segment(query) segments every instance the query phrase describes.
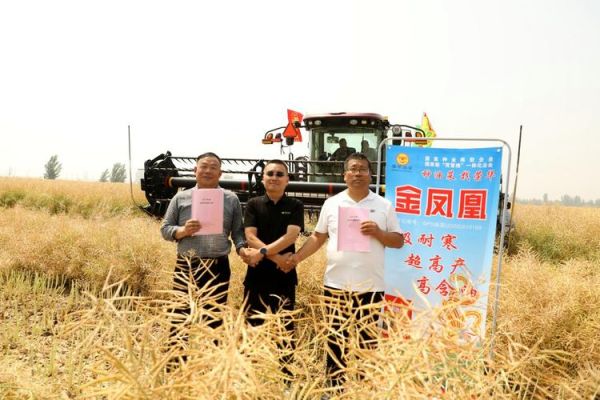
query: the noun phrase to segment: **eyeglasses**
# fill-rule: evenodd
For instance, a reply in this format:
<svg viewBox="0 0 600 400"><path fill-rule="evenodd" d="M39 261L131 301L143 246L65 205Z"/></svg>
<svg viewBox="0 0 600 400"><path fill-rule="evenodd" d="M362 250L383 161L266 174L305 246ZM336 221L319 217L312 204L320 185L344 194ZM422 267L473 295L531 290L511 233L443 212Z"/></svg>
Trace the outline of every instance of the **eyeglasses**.
<svg viewBox="0 0 600 400"><path fill-rule="evenodd" d="M349 172L353 174L365 174L369 172L369 169L367 168L350 168L352 169L347 169L346 172Z"/></svg>
<svg viewBox="0 0 600 400"><path fill-rule="evenodd" d="M285 176L285 173L280 171L269 171L265 173L267 176L271 177L275 176L280 178Z"/></svg>

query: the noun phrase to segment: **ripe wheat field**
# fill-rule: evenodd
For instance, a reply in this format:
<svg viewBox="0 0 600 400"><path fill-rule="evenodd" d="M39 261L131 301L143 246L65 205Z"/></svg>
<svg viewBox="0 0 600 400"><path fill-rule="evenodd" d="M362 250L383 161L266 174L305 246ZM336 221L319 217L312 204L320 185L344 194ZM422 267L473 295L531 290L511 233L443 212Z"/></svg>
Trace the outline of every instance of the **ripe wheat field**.
<svg viewBox="0 0 600 400"><path fill-rule="evenodd" d="M291 367L295 380L286 387L278 363L283 353L292 351L281 345L282 328L278 315L270 315L265 326L248 328L240 311L245 265L232 253L232 280L228 307L222 310L224 325L213 331L200 320L202 309L196 306L187 333L190 339L181 350L168 345L170 321L169 307L184 300L171 292L175 245L162 240L158 231L160 222L147 216L132 206L128 185L10 178L0 178L0 398L15 399L75 398L174 399L320 399L323 395L341 399L416 399L533 398L598 399L600 391L600 209L515 205L514 216L517 227L510 239L510 249L503 262L497 332L491 358L489 334L483 347L457 342L452 327L447 326L419 335L398 320L375 349L360 349L352 335L349 341L352 357L348 365L348 380L342 390L330 391L325 383L323 341L327 332L319 299L325 260L324 250L299 265L294 359ZM168 360L183 353L188 357L187 363L171 371L164 368ZM192 303L211 300L209 295L191 292ZM143 203L143 195L136 187L133 194L138 203ZM347 321L351 332L356 321Z"/></svg>

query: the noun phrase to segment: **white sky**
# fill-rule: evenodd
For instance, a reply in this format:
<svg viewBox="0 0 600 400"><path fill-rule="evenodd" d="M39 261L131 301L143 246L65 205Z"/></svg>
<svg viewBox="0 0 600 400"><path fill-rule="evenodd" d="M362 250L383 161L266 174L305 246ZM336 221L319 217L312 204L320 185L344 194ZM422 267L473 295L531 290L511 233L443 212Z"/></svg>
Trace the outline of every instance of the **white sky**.
<svg viewBox="0 0 600 400"><path fill-rule="evenodd" d="M492 137L507 140L517 152L519 124L524 128L517 196L523 197L579 195L586 199L600 198L600 182L597 162L600 149L600 2L595 0L503 1L247 1L26 1L0 0L0 175L43 176L45 162L55 153L64 166L61 178L98 180L103 170L118 162L128 163L127 124L132 125L133 167L141 168L144 161L170 149L175 155L190 156L213 150L222 156L269 157L279 154L277 149L259 145L265 130L286 124L286 108L308 113L344 111L381 113L395 123L418 124L426 111L439 137Z"/></svg>

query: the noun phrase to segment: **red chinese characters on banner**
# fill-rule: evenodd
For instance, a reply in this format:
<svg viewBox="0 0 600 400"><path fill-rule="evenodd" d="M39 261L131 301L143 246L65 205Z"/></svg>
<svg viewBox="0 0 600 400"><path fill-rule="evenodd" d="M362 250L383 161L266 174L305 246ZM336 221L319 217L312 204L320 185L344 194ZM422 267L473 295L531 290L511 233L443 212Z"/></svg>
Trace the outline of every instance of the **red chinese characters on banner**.
<svg viewBox="0 0 600 400"><path fill-rule="evenodd" d="M470 190L466 189L460 191L460 200L459 205L458 218L465 219L486 219L487 190L479 189Z"/></svg>
<svg viewBox="0 0 600 400"><path fill-rule="evenodd" d="M430 258L430 260L432 263L429 267L429 269L435 271L433 272L441 273L444 267L440 263L441 258L439 255L433 256L435 257Z"/></svg>
<svg viewBox="0 0 600 400"><path fill-rule="evenodd" d="M455 288L445 279L443 279L440 283L435 289L439 294L445 297L449 295L450 293L454 292Z"/></svg>
<svg viewBox="0 0 600 400"><path fill-rule="evenodd" d="M452 269L450 273L450 274L454 274L457 268L466 268L465 261L463 258L459 257L458 257L452 265L451 264Z"/></svg>
<svg viewBox="0 0 600 400"><path fill-rule="evenodd" d="M446 274L442 274L439 278L439 283L435 288L436 292L443 296L448 296L448 295L456 292L457 288L453 287L444 276ZM444 270L443 259L440 255L436 255L429 259L431 263L428 269L440 275ZM454 276L458 269L463 268L468 274L468 271L465 259L458 256L450 266L451 270L448 276ZM431 277L425 275L416 281L417 285L423 294L428 295L431 288L428 284ZM418 254L411 253L409 257L405 261L406 264L417 269L422 269L421 258ZM475 297L477 294L477 290L470 285L469 287L461 286L459 291L461 294Z"/></svg>
<svg viewBox="0 0 600 400"><path fill-rule="evenodd" d="M470 285L465 285L461 287L459 291L463 296L469 296L473 298L477 298L479 294L478 290Z"/></svg>
<svg viewBox="0 0 600 400"><path fill-rule="evenodd" d="M428 179L432 177L437 180L455 181L455 180L459 179L463 181L471 181L471 179L479 183L484 177L488 180L493 180L496 176L496 171L491 169L486 171L478 170L474 171L464 170L460 171L456 171L452 169L445 172L441 170L437 170L423 169L420 173L423 178Z"/></svg>
<svg viewBox="0 0 600 400"><path fill-rule="evenodd" d="M428 234L430 235L428 236L425 234L421 234L421 235L418 240L419 243L429 247L432 247L434 238L432 234Z"/></svg>
<svg viewBox="0 0 600 400"><path fill-rule="evenodd" d="M456 239L456 235L447 234L443 236L442 235L441 241L442 239L442 247L446 248L448 250L457 249L456 245L454 243L454 239Z"/></svg>
<svg viewBox="0 0 600 400"><path fill-rule="evenodd" d="M414 186L409 185L405 185L396 187L396 191L395 212L400 213L413 214L420 215L420 210L421 196L422 190Z"/></svg>
<svg viewBox="0 0 600 400"><path fill-rule="evenodd" d="M409 266L419 269L421 269L421 259L419 255L414 255L412 252L407 259L406 258L405 263Z"/></svg>
<svg viewBox="0 0 600 400"><path fill-rule="evenodd" d="M458 215L458 219L486 219L487 189L465 189L460 191ZM425 215L430 216L434 216L438 215L449 218L454 216L452 209L454 193L452 189L430 188L427 192L427 203L425 211ZM395 211L398 213L420 215L421 211L421 198L422 190L414 186L408 185L396 187Z"/></svg>
<svg viewBox="0 0 600 400"><path fill-rule="evenodd" d="M418 285L418 289L424 294L427 295L431 291L431 287L428 285L429 279L425 276L421 277L423 278L417 280Z"/></svg>
<svg viewBox="0 0 600 400"><path fill-rule="evenodd" d="M427 206L425 215L430 216L438 215L449 218L453 218L452 209L452 201L453 193L452 189L430 188L427 191Z"/></svg>
<svg viewBox="0 0 600 400"><path fill-rule="evenodd" d="M463 170L457 164L457 169L440 170L436 168L425 168L420 171L421 179L426 179L430 183L416 184L406 184L394 187L396 213L432 217L439 217L457 220L487 220L488 212L489 188L462 188L453 186L459 181L475 183L498 178L496 171L486 168L486 165L477 165L477 169ZM461 293L475 297L478 293L471 284L467 287L454 282L464 273L469 274L469 265L459 249L463 247L456 232L440 231L440 227L452 230L455 226L442 221L423 222L423 227L432 226L439 230L427 232L427 228L420 231L404 232L405 245L411 245L413 252L406 256L403 265L408 270L420 269L423 274L420 279L416 279L420 274L411 279L415 288L426 296L436 296L449 297ZM407 223L416 225L417 220L410 217ZM477 225L457 225L469 229ZM445 186L442 180L454 182ZM450 256L448 252L457 252ZM414 233L415 241L411 241ZM429 184L436 186L431 188Z"/></svg>

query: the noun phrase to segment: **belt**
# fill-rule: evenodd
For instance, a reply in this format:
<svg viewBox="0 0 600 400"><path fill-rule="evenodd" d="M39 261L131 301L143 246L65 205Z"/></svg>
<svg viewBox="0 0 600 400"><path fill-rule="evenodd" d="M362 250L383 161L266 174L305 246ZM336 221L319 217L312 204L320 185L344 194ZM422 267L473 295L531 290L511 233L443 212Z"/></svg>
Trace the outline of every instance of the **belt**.
<svg viewBox="0 0 600 400"><path fill-rule="evenodd" d="M177 262L182 262L187 264L188 260L192 263L196 263L201 261L205 262L209 261L214 260L215 263L219 263L228 260L228 255L217 257L183 257L179 255L177 257Z"/></svg>

